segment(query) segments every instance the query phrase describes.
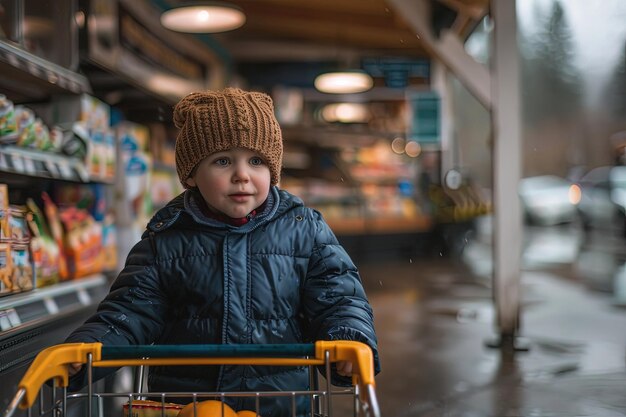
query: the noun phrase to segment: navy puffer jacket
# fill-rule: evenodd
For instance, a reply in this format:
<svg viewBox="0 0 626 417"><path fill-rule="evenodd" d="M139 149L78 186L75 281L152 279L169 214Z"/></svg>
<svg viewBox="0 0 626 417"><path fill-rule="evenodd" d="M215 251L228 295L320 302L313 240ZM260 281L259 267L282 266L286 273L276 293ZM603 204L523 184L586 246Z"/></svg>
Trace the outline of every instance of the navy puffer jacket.
<svg viewBox="0 0 626 417"><path fill-rule="evenodd" d="M68 337L67 342L101 342L106 345L147 344L234 344L305 343L317 340L357 340L368 344L374 351L376 372L379 366L372 312L355 266L319 213L304 206L301 199L273 186L263 211L242 226L235 227L202 216L194 200L195 192L188 190L156 213L139 243L130 251L124 268L94 315ZM304 390L308 388L308 372L305 368L280 367L182 366L150 369L149 386L151 391L177 391ZM291 415L291 410L269 400L262 403L261 415ZM230 403L237 409L254 409L254 403L240 399ZM82 380L80 374L73 379L74 387ZM299 404L299 413L306 410L306 404ZM339 376L334 382L342 382Z"/></svg>

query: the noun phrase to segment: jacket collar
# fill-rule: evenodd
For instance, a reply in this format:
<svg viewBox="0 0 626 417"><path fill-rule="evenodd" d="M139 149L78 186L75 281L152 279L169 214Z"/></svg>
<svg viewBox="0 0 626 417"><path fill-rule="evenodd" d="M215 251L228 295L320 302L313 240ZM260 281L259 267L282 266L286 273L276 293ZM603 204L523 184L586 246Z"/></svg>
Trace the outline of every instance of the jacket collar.
<svg viewBox="0 0 626 417"><path fill-rule="evenodd" d="M207 217L201 214L200 210L194 200L194 192L190 190L185 191L173 199L164 207L157 211L147 225L148 230L154 232L158 232L168 228L178 221L182 221L181 213L185 213L196 223L218 228L237 230L243 232L247 231L265 223L277 215L284 212L294 206L298 206L303 204L299 198L292 195L283 190L279 190L277 186L272 186L268 197L268 201L263 210L254 217L251 221L240 227L232 226Z"/></svg>

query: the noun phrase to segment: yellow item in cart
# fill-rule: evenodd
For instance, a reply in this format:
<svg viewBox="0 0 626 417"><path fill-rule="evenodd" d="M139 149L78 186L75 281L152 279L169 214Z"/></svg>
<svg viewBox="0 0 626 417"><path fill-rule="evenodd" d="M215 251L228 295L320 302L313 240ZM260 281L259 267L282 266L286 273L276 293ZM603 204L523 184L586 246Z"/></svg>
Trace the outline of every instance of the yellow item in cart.
<svg viewBox="0 0 626 417"><path fill-rule="evenodd" d="M217 400L209 400L205 401L202 401L195 403L195 408L193 403L188 404L179 412L178 417L238 417L238 415L229 405Z"/></svg>
<svg viewBox="0 0 626 417"><path fill-rule="evenodd" d="M131 417L176 417L184 406L180 404L168 403L162 403L161 401L139 400L133 400L131 406ZM128 402L123 405L123 417L129 417L129 404Z"/></svg>
<svg viewBox="0 0 626 417"><path fill-rule="evenodd" d="M237 412L237 416L240 417L260 417L259 415L252 411L248 410L242 410Z"/></svg>

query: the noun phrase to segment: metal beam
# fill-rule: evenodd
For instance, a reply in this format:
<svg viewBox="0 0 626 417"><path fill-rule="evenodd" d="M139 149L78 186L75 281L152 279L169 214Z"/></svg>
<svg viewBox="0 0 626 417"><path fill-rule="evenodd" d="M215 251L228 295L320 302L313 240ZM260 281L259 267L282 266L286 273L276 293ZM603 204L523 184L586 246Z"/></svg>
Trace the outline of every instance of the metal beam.
<svg viewBox="0 0 626 417"><path fill-rule="evenodd" d="M491 78L488 68L474 60L465 50L462 41L450 30L442 30L440 38L435 37L431 23L429 19L430 15L429 4L424 0L386 0L399 15L403 16L415 32L429 54L443 63L466 87L486 109L491 109L492 104L491 91Z"/></svg>

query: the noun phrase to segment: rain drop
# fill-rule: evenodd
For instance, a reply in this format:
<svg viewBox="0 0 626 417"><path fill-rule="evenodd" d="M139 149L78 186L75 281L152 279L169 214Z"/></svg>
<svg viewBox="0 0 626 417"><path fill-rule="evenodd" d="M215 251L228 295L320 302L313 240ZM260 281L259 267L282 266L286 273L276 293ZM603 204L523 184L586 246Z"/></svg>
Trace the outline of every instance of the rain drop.
<svg viewBox="0 0 626 417"><path fill-rule="evenodd" d="M439 256L443 256L441 251L440 253L439 251Z"/></svg>
<svg viewBox="0 0 626 417"><path fill-rule="evenodd" d="M379 285L382 286L383 285L382 280L379 280Z"/></svg>
<svg viewBox="0 0 626 417"><path fill-rule="evenodd" d="M411 257L409 260L412 265L413 261Z"/></svg>

